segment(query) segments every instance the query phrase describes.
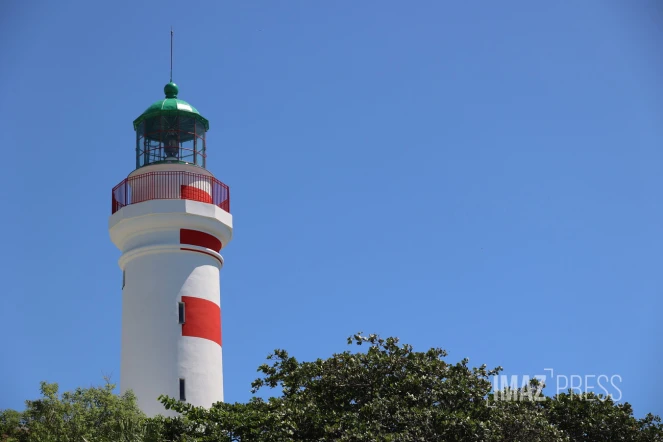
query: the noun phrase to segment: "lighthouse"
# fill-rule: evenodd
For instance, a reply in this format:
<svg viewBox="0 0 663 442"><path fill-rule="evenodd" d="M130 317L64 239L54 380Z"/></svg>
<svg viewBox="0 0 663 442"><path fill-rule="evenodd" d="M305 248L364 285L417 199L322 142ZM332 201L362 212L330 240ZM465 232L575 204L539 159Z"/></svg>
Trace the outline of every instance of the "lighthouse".
<svg viewBox="0 0 663 442"><path fill-rule="evenodd" d="M220 274L224 261L220 252L232 239L232 217L230 213L229 188L206 169L208 121L190 104L178 98L178 86L171 81L164 88L165 97L151 105L133 123L136 136L135 169L112 190L112 211L109 221L110 240L122 251L119 263L122 274L122 323L120 389L122 393L130 389L136 394L139 408L149 416L160 414L169 415L158 400L159 395L167 395L196 406L209 407L223 398Z"/></svg>

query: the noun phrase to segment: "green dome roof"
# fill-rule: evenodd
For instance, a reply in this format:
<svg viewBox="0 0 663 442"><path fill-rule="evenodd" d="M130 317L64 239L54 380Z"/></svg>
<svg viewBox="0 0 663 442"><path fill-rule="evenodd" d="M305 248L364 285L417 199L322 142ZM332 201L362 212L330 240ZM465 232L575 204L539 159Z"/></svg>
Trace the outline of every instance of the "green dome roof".
<svg viewBox="0 0 663 442"><path fill-rule="evenodd" d="M170 114L174 113L181 114L189 114L193 116L204 124L206 130L209 130L209 122L199 112L199 111L184 100L177 99L178 89L177 84L170 82L163 88L167 98L158 101L149 106L133 123L135 129L146 118L159 114Z"/></svg>

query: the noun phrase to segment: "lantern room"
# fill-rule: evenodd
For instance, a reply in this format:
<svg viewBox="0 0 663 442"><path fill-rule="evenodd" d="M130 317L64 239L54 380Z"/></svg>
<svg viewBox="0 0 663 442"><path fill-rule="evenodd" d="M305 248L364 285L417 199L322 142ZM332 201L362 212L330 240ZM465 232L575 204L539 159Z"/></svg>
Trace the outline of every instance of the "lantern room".
<svg viewBox="0 0 663 442"><path fill-rule="evenodd" d="M133 122L136 133L136 168L159 163L169 163L190 164L206 168L206 132L209 128L209 122L192 106L186 102L177 98L178 88L175 83L170 82L164 87L165 99L155 102L139 117Z"/></svg>

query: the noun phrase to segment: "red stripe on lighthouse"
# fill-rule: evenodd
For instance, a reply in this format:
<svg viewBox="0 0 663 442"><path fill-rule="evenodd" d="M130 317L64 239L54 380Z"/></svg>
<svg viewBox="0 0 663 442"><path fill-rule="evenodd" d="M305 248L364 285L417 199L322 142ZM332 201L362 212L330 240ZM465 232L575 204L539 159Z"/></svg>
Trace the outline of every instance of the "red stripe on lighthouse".
<svg viewBox="0 0 663 442"><path fill-rule="evenodd" d="M220 240L212 235L207 233L195 230L185 229L180 229L180 243L185 244L198 246L214 250L214 251L218 252L222 249L222 244Z"/></svg>
<svg viewBox="0 0 663 442"><path fill-rule="evenodd" d="M185 305L185 322L182 326L182 336L196 337L210 340L222 346L221 317L220 307L213 302L196 297L182 296L182 301Z"/></svg>
<svg viewBox="0 0 663 442"><path fill-rule="evenodd" d="M181 185L181 198L184 199L192 200L207 203L213 203L212 198L210 194L201 189L197 188L193 186L185 185Z"/></svg>

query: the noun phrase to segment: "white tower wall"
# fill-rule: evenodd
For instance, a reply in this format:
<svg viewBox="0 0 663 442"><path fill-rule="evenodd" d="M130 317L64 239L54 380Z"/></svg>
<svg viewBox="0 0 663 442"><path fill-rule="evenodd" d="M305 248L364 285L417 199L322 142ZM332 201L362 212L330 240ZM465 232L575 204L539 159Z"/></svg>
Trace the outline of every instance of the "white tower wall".
<svg viewBox="0 0 663 442"><path fill-rule="evenodd" d="M173 414L165 410L157 399L161 394L180 399L180 379L184 379L186 402L206 408L223 399L222 350L220 313L220 286L219 277L223 259L217 250L228 243L232 236L232 216L213 204L181 199L156 199L128 205L113 214L109 220L111 239L122 252L119 264L123 271L122 342L120 388L122 392L131 389L136 394L139 406L148 416ZM179 324L179 302L185 305L185 324ZM141 168L149 171L153 166Z"/></svg>

